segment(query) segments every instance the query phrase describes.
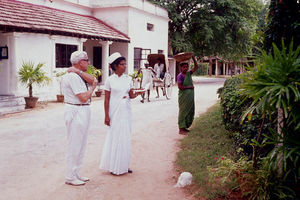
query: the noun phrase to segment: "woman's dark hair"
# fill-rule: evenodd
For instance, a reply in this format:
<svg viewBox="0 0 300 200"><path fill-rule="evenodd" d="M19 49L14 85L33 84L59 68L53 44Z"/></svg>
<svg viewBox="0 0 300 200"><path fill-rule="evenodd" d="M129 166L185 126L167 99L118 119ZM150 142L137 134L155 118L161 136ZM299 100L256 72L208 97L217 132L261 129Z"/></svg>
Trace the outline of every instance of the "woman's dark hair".
<svg viewBox="0 0 300 200"><path fill-rule="evenodd" d="M115 71L117 66L119 65L121 61L125 60L126 62L126 58L124 57L121 57L117 58L112 64L111 62L111 67L113 71Z"/></svg>
<svg viewBox="0 0 300 200"><path fill-rule="evenodd" d="M182 66L186 65L188 66L188 63L186 62L182 62L184 63L180 63L180 67L184 67Z"/></svg>

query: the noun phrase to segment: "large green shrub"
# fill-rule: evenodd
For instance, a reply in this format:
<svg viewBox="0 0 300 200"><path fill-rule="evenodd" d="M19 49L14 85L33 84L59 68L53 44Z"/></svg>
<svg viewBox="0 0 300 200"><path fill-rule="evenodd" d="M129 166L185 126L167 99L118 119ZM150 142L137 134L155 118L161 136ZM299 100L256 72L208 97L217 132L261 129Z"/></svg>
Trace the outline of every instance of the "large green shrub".
<svg viewBox="0 0 300 200"><path fill-rule="evenodd" d="M282 182L284 186L289 187L296 191L296 187L300 188L299 176L300 178L300 93L299 89L300 81L300 46L299 44L294 52L293 42L292 41L287 49L282 41L281 50L273 43L273 53L262 52L262 55L258 57L255 68L249 69L250 71L244 76L243 93L253 100L245 115L250 116L254 112L259 113L263 116L269 116L275 113L276 117L277 127L270 130L273 136L267 136L268 140L267 143L272 144L274 147L266 159L268 160L267 164L270 171L278 174L278 178Z"/></svg>
<svg viewBox="0 0 300 200"><path fill-rule="evenodd" d="M222 109L223 118L226 129L232 131L230 136L234 138L237 147L241 147L246 155L251 156L253 151L253 148L251 144L251 139L257 139L257 136L260 130L264 133L269 134L268 127L272 127L274 126L269 119L265 119L262 126L262 116L257 114L252 114L252 120L245 119L243 123L241 124L242 115L248 108L251 105L252 101L250 98L245 99L239 92L240 86L243 82L243 80L240 76L236 76L226 80L223 87L218 90L221 105ZM270 150L267 146L261 153L264 155Z"/></svg>

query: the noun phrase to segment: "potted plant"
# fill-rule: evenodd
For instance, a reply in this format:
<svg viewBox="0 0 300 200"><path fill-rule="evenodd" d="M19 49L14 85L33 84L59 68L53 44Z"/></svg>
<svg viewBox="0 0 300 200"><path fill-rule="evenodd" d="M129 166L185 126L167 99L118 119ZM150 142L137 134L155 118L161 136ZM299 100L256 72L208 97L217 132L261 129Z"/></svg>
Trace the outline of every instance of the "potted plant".
<svg viewBox="0 0 300 200"><path fill-rule="evenodd" d="M64 102L64 95L62 94L61 85L62 80L62 76L66 74L68 72L64 71L59 72L55 70L52 72L54 73L56 78L59 83L59 88L60 86L59 90L59 94L56 95L58 103L59 102Z"/></svg>
<svg viewBox="0 0 300 200"><path fill-rule="evenodd" d="M28 97L24 97L25 99L26 104L25 108L34 108L36 105L38 98L39 97L33 97L32 93L33 91L33 84L41 85L48 84L49 84L51 80L50 77L46 76L46 73L41 69L44 65L44 63L38 63L35 67L35 64L31 61L27 61L29 62L24 62L18 72L19 78L22 84L26 85L29 89L29 95Z"/></svg>
<svg viewBox="0 0 300 200"><path fill-rule="evenodd" d="M102 75L102 73L101 69L97 69L95 66L91 65L89 65L88 68L87 73L92 75L93 76L97 79ZM96 89L95 94L97 97L100 97L102 93L102 89L101 91L100 86L99 84L97 91Z"/></svg>
<svg viewBox="0 0 300 200"><path fill-rule="evenodd" d="M136 88L140 88L141 84L142 77L142 73L138 73L138 71L136 70L131 74L128 75L132 78L133 87L134 86Z"/></svg>

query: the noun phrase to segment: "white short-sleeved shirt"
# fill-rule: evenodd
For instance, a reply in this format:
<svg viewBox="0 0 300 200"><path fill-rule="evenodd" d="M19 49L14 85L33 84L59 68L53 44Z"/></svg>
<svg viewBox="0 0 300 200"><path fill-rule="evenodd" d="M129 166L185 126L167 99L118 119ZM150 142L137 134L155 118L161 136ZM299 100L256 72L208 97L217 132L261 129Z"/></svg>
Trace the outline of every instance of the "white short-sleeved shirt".
<svg viewBox="0 0 300 200"><path fill-rule="evenodd" d="M125 74L124 74L119 77L118 75L114 74L107 78L107 79L105 83L104 90L109 91L110 91L110 108L115 106L115 105L120 103L120 100L124 99L124 97L126 97L125 99L130 100L129 95L129 91L132 87L132 81L131 77ZM111 108L110 111L112 110Z"/></svg>
<svg viewBox="0 0 300 200"><path fill-rule="evenodd" d="M159 66L157 62L154 66L154 70L156 73L156 77L159 78L160 78L160 74L163 72L164 68L164 64L162 62Z"/></svg>
<svg viewBox="0 0 300 200"><path fill-rule="evenodd" d="M113 95L115 95L112 93L124 93L120 95L128 95L129 90L132 88L132 84L131 77L125 74L123 74L119 77L118 75L114 74L107 78L104 86L104 90L110 91L112 96Z"/></svg>
<svg viewBox="0 0 300 200"><path fill-rule="evenodd" d="M147 89L145 90L149 90L152 86L153 79L152 76L153 72L148 68L146 69L147 68L142 68L141 71L143 75L142 78L142 88Z"/></svg>
<svg viewBox="0 0 300 200"><path fill-rule="evenodd" d="M65 100L66 103L77 104L82 104L82 103L76 95L86 92L88 90L86 85L84 81L82 80L80 76L75 73L68 73L63 76L61 88L64 96ZM85 102L86 103L90 102L89 101Z"/></svg>

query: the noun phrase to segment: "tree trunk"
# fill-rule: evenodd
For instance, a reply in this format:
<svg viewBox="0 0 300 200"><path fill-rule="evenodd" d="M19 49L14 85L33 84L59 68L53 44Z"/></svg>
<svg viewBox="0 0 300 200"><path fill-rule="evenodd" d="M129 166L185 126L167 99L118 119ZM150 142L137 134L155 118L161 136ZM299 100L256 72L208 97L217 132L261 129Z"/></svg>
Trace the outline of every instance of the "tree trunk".
<svg viewBox="0 0 300 200"><path fill-rule="evenodd" d="M253 163L253 168L256 169L257 167L257 159L260 154L261 150L261 147L255 146L253 148L253 153L252 157ZM261 124L259 132L257 137L257 141L259 144L261 136L263 127L265 121L265 117L264 117Z"/></svg>
<svg viewBox="0 0 300 200"><path fill-rule="evenodd" d="M277 116L277 131L279 135L283 138L283 136L282 129L284 125L283 121L284 119L284 115L283 110L282 108L278 108L277 111L278 111ZM282 175L282 166L283 154L282 152L279 156L278 154L279 158L278 167L278 172L277 170L278 175ZM280 148L283 144L283 139L281 139L280 143L278 144L278 148Z"/></svg>
<svg viewBox="0 0 300 200"><path fill-rule="evenodd" d="M32 94L32 84L30 84L29 87L29 97L33 97Z"/></svg>

